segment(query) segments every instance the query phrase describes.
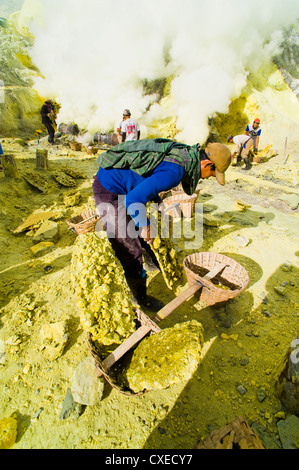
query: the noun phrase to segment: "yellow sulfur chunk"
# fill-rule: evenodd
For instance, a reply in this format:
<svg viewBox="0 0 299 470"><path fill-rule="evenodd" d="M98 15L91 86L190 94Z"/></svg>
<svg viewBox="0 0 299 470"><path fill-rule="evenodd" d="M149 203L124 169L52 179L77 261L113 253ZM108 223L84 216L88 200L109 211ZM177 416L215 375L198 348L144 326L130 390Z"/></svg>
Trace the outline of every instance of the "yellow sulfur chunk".
<svg viewBox="0 0 299 470"><path fill-rule="evenodd" d="M72 258L72 280L78 299L78 305L81 311L80 320L83 328L91 334L92 341L96 341L98 346L118 346L135 331L136 327L135 319L136 315L131 302L131 293L126 281L123 269L113 250L109 241L106 237L98 238L95 233L87 233L77 237Z"/></svg>
<svg viewBox="0 0 299 470"><path fill-rule="evenodd" d="M162 238L160 235L162 232L162 226L161 215L162 214L158 213L158 234L150 246L154 253L157 259L165 281L166 285L171 289L175 290L178 286L178 285L183 273L183 267L177 259L176 251L173 245L173 243L170 237L166 238ZM151 217L154 217L154 214L151 214Z"/></svg>
<svg viewBox="0 0 299 470"><path fill-rule="evenodd" d="M167 328L144 339L135 349L130 362L125 370L123 371L122 378L125 384L135 392L139 392L145 389L150 390L156 389L157 390L165 389L171 385L191 378L196 370L200 362L203 343L203 327L199 322L192 320L193 321L177 324L171 328Z"/></svg>
<svg viewBox="0 0 299 470"><path fill-rule="evenodd" d="M9 418L4 418L0 420L0 449L7 449L11 448L14 444L16 440L17 434L17 422L15 418L11 417Z"/></svg>

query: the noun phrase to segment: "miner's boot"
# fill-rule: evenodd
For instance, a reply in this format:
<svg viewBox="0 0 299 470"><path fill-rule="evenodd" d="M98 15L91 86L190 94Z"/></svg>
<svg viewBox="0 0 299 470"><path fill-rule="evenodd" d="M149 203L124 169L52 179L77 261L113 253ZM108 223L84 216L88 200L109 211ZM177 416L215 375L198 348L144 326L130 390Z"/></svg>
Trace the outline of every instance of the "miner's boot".
<svg viewBox="0 0 299 470"><path fill-rule="evenodd" d="M164 307L164 303L161 301L147 294L146 277L142 278L136 279L131 278L127 279L130 288L137 302L141 308L143 307L154 312L158 311Z"/></svg>
<svg viewBox="0 0 299 470"><path fill-rule="evenodd" d="M234 165L240 167L241 165L242 157L240 156L237 157L236 165Z"/></svg>
<svg viewBox="0 0 299 470"><path fill-rule="evenodd" d="M249 157L245 158L244 157L245 167L242 169L246 170L250 170L252 166L250 163Z"/></svg>
<svg viewBox="0 0 299 470"><path fill-rule="evenodd" d="M153 251L148 243L144 241L144 239L140 237L140 242L142 247L142 251L144 263L145 270L148 271L156 270L160 270L159 264L157 259Z"/></svg>

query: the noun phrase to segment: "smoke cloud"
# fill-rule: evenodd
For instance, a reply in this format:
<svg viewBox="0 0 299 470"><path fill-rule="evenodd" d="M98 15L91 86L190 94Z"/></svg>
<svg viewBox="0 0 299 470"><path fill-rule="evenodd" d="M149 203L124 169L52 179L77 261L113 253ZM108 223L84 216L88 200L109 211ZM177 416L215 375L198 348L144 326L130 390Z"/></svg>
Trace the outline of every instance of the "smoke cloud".
<svg viewBox="0 0 299 470"><path fill-rule="evenodd" d="M299 0L250 0L184 0L131 0L127 3L120 0L105 1L101 0L33 0L42 6L42 18L36 19L29 26L36 39L30 54L44 77L36 80L35 87L41 96L55 98L62 104L58 121L65 122L73 121L90 132L115 130L125 108L129 108L141 127L142 138L146 137L147 125L154 119L175 115L179 132L175 139L190 144L204 141L208 135L208 119L216 112L226 113L232 99L238 97L247 80L248 73L257 70L259 66L278 52L283 28L293 23L299 15ZM171 100L166 109L157 103L157 96L144 94L143 82L168 78L173 77L171 84Z"/></svg>

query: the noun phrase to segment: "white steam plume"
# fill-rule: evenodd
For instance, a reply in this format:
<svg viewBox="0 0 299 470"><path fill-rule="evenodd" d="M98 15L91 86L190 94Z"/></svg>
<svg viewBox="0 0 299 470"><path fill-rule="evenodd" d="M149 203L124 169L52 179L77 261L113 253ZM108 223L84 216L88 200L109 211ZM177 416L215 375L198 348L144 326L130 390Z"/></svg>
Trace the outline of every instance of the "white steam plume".
<svg viewBox="0 0 299 470"><path fill-rule="evenodd" d="M174 76L171 87L172 101L171 115L176 116L179 133L176 139L191 144L204 141L208 134L208 118L216 112L226 113L231 99L238 97L249 73L257 68L276 53L282 37L282 29L293 23L299 15L299 0L250 0L179 0L131 0L127 2L120 0L105 1L101 0L40 0L43 12L42 27L40 21L32 21L31 30L36 39L31 56L45 78L36 80L35 87L42 96L56 98L62 105L59 120L64 122L73 121L92 132L114 130L125 108L129 108L141 126L142 138L146 138L146 125L152 116L156 117L166 112L155 105L150 108L156 97L144 95L142 83L145 79L150 80Z"/></svg>

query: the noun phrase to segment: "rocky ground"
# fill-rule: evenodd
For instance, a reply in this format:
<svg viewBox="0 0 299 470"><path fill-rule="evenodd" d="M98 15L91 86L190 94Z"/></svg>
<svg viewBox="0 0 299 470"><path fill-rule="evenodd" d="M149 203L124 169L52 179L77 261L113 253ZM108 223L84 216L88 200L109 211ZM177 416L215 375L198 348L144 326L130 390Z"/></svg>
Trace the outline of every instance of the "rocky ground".
<svg viewBox="0 0 299 470"><path fill-rule="evenodd" d="M0 419L16 415L18 431L14 448L72 449L142 449L191 449L196 442L237 417L244 417L268 449L298 447L298 417L279 399L278 378L285 356L298 333L298 234L299 222L298 156L290 154L285 163L283 154L275 155L262 163L256 163L248 173L237 167L229 167L226 187L220 187L213 179L200 182L198 202L203 204L203 244L189 250L184 239L175 240L180 261L193 251L210 251L222 253L236 260L246 268L250 277L249 286L241 294L220 308L210 307L192 297L160 324L162 329L187 320L196 320L203 324L205 345L203 358L191 380L170 386L164 390L154 390L139 396L124 396L106 383L101 401L95 405L87 406L71 403L67 409L66 399L75 370L90 355L85 333L82 329L70 274L70 263L76 235L68 229L65 221L93 205L91 186L93 176L97 169L96 156L70 150L66 142L50 148L43 138L38 147L48 149L49 169L37 172L35 155L37 140L26 144L21 140L7 138L1 142L5 153L13 154L18 168L18 178L8 178L0 173L0 243L2 255L0 287L0 373L2 388L0 396ZM173 299L173 293L166 287L161 273L153 270L150 274L149 291L166 303ZM47 230L37 233L41 220L29 227L16 230L31 213L49 212L51 223ZM67 179L58 181L56 172L66 167L80 173L66 186ZM49 325L55 325L56 330L49 333Z"/></svg>

